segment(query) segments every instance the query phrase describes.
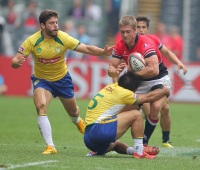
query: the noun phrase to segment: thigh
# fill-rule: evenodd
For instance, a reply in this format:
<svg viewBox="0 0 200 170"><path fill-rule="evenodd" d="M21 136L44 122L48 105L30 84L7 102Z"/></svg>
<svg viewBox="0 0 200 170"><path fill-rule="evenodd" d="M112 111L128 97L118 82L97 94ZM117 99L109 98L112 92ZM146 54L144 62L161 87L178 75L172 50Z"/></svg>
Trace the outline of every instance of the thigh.
<svg viewBox="0 0 200 170"><path fill-rule="evenodd" d="M46 110L46 111L48 110L48 106L52 98L52 93L49 91L43 88L39 87L35 89L34 92L34 101L36 108L38 112L39 115L40 113L40 109Z"/></svg>
<svg viewBox="0 0 200 170"><path fill-rule="evenodd" d="M59 98L68 114L71 114L69 115L73 116L73 113L77 111L77 108L76 101L75 97L70 98L66 98L60 97Z"/></svg>
<svg viewBox="0 0 200 170"><path fill-rule="evenodd" d="M137 118L137 117L142 115L141 114L138 110L130 110L132 111L128 111L120 113L117 115L118 119L117 135L116 139L119 139L128 129ZM143 122L141 122L141 125L143 125Z"/></svg>

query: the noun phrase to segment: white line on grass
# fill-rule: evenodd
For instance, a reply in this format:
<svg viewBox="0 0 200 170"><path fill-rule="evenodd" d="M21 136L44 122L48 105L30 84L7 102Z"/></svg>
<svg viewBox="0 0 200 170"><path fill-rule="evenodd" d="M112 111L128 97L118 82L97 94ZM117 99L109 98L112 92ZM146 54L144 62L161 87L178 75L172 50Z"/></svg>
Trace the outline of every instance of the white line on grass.
<svg viewBox="0 0 200 170"><path fill-rule="evenodd" d="M24 167L31 166L39 165L49 163L58 162L60 161L54 160L50 160L48 161L37 162L22 164L24 165L11 165L8 167L4 169L8 170L6 169L12 169Z"/></svg>

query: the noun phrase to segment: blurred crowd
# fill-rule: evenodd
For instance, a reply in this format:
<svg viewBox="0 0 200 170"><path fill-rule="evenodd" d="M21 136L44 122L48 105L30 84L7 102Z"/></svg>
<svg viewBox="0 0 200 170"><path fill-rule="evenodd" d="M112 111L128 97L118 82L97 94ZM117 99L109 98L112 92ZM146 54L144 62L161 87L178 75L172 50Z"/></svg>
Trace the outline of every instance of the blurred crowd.
<svg viewBox="0 0 200 170"><path fill-rule="evenodd" d="M98 5L97 1L93 0L72 0L69 8L65 12L65 17L62 17L62 20L59 20L60 24L60 30L65 32L77 39L82 43L87 44L94 45L102 47L106 44L112 45L121 39L118 24L119 20L122 15L136 15L134 8L130 9L130 4L128 7L125 0L104 0L104 5ZM15 0L0 0L0 54L4 54L9 57L13 57L17 52L18 48L21 44L27 37L40 30L38 19L39 15L42 10L37 3L39 1L32 0L24 1L24 3L19 3ZM172 26L166 32L166 25L163 23L158 23L156 31L153 34L158 37L165 46L177 55L180 60L183 58L183 40L180 33L178 26ZM67 58L79 58L90 59L90 56L80 54L73 51L68 51ZM199 41L196 53L197 55L197 61L200 61L200 41ZM131 0L133 5L138 0ZM166 60L165 63L167 65L170 63ZM108 42L110 37L113 41Z"/></svg>

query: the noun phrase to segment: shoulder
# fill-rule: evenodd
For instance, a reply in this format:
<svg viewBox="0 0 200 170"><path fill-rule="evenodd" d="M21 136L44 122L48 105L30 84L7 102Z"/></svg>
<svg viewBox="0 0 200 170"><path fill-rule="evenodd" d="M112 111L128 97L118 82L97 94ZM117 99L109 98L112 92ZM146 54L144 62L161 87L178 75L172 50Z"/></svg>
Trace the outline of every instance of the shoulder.
<svg viewBox="0 0 200 170"><path fill-rule="evenodd" d="M28 37L27 40L28 41L32 44L35 45L35 44L42 36L41 31L39 31L34 34Z"/></svg>
<svg viewBox="0 0 200 170"><path fill-rule="evenodd" d="M118 52L122 49L124 49L126 45L125 44L123 40L120 40L114 47L114 49L118 51Z"/></svg>

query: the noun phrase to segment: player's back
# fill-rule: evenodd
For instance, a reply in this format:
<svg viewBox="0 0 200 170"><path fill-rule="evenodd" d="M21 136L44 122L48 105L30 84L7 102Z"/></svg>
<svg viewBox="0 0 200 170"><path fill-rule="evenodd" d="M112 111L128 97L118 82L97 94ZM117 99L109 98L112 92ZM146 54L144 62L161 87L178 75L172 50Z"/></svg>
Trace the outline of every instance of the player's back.
<svg viewBox="0 0 200 170"><path fill-rule="evenodd" d="M136 96L134 96L132 91L125 89L117 85L119 84L117 83L113 84L111 84L105 87L89 102L88 107L86 113L86 126L95 122L96 123L101 120L114 115L118 114L123 107L127 104L133 104L135 103L137 99Z"/></svg>

